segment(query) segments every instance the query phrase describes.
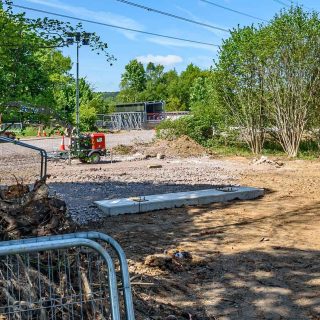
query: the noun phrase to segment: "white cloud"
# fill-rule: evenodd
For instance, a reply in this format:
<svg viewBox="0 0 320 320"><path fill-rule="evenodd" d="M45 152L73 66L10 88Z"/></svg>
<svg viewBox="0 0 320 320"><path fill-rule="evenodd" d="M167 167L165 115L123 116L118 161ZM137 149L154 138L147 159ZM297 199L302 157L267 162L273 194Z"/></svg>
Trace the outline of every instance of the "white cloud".
<svg viewBox="0 0 320 320"><path fill-rule="evenodd" d="M166 55L166 56L147 54L149 55L144 56L140 56L136 57L137 60L142 63L146 64L150 62L152 62L156 64L160 64L164 66L171 66L182 62L183 60L180 56L174 55Z"/></svg>
<svg viewBox="0 0 320 320"><path fill-rule="evenodd" d="M138 29L143 30L143 26L139 23L133 19L120 15L105 11L95 11L87 9L84 7L67 5L62 2L58 0L27 0L28 2L47 6L53 8L59 9L70 13L74 16L79 18L83 18L97 21L105 23L133 29ZM122 30L116 30L123 34L130 39L135 39L136 33L128 31Z"/></svg>
<svg viewBox="0 0 320 320"><path fill-rule="evenodd" d="M217 52L219 47L195 43L182 41L178 40L161 38L155 37L148 37L146 40L150 42L155 43L159 45L166 46L171 47L169 46L177 47L181 47L198 48L211 51L213 52Z"/></svg>

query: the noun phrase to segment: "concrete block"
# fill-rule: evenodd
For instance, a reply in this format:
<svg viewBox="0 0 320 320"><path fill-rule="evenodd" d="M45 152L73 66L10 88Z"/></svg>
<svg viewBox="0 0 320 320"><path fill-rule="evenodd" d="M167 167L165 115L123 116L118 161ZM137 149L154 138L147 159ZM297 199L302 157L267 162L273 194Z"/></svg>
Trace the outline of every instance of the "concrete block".
<svg viewBox="0 0 320 320"><path fill-rule="evenodd" d="M216 202L226 202L238 199L241 200L251 200L263 195L264 191L263 189L247 187L231 187L233 188L219 189L210 189L194 191L162 194L131 198L127 198L107 200L95 201L95 204L108 216L127 214L139 213L158 210L185 206L188 205L193 205L208 204Z"/></svg>

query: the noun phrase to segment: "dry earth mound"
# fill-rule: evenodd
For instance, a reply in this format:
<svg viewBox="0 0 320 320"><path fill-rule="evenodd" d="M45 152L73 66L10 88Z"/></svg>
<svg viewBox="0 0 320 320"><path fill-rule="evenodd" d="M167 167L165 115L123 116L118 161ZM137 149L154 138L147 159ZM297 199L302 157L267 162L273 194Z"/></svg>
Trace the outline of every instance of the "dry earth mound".
<svg viewBox="0 0 320 320"><path fill-rule="evenodd" d="M177 139L172 141L164 140L157 140L155 143L151 144L140 145L136 145L134 149L135 152L141 153L147 156L154 157L158 154L161 154L167 157L180 157L184 158L191 157L199 157L207 154L206 149L199 144L188 136L182 136Z"/></svg>
<svg viewBox="0 0 320 320"><path fill-rule="evenodd" d="M205 148L189 137L187 136L182 136L176 140L170 141L168 145L168 147L166 151L166 154L174 156L186 157L201 156L205 155L207 153L206 152Z"/></svg>

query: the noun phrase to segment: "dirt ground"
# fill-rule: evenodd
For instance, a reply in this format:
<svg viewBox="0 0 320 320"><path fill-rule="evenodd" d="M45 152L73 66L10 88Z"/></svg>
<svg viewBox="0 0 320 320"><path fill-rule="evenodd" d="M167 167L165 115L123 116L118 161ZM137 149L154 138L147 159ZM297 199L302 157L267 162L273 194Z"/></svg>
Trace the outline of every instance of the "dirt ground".
<svg viewBox="0 0 320 320"><path fill-rule="evenodd" d="M114 236L121 244L128 255L132 276L138 276L135 281L149 283L149 285L133 285L138 319L156 318L155 315L192 315L192 319L320 319L320 234L319 195L320 161L286 161L283 168L266 167L258 170L248 164L249 160L241 158L230 158L225 161L238 166L248 167L239 174L239 184L262 187L268 191L262 199L199 207L189 207L149 213L141 215L130 215L107 218L102 226L91 226ZM175 248L179 248L207 258L208 264L179 272L163 271L157 268L146 267L143 263L146 256Z"/></svg>
<svg viewBox="0 0 320 320"><path fill-rule="evenodd" d="M65 199L75 220L83 224L80 228L103 231L117 239L127 254L131 276L137 319L224 319L320 319L320 184L320 161L296 160L292 161L281 159L282 166L267 163L253 164L252 159L236 157L220 158L209 156L190 158L166 157L162 159L139 157L133 158L119 157L117 162L111 163L106 159L104 163L97 165L87 165L74 162L71 167L64 163L49 162L49 172L53 176L48 180L51 190ZM92 204L92 200L207 188L217 184L238 184L265 188L266 196L255 200L165 210L136 215L126 215L104 218ZM163 253L167 250L186 251L203 261L199 264L182 264L180 269L160 268L145 265L144 261L150 255ZM149 164L161 164L162 168L150 169Z"/></svg>

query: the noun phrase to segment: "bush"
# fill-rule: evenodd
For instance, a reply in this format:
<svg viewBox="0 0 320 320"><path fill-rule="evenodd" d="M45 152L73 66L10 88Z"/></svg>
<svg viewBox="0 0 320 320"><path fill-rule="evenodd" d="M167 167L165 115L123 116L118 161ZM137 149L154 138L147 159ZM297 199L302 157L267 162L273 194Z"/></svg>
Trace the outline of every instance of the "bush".
<svg viewBox="0 0 320 320"><path fill-rule="evenodd" d="M88 132L96 130L97 113L95 108L94 107L90 105L90 101L89 103L80 106L80 131L84 132Z"/></svg>
<svg viewBox="0 0 320 320"><path fill-rule="evenodd" d="M159 124L157 128L157 137L159 138L171 140L175 139L183 135L186 135L193 139L199 143L204 144L206 140L212 138L213 127L209 121L205 119L193 116L194 115L185 116L180 118L176 120L167 120Z"/></svg>

